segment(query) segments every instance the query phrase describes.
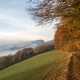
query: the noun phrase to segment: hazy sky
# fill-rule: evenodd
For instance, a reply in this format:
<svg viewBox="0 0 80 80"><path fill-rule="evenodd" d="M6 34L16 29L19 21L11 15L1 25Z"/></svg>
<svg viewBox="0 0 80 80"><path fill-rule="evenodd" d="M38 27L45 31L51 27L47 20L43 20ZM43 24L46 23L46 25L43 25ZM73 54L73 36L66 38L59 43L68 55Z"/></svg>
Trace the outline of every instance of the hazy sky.
<svg viewBox="0 0 80 80"><path fill-rule="evenodd" d="M42 39L47 40L52 39L53 35L53 30L50 29L52 28L39 27L41 26L37 27L34 25L36 25L34 21L32 20L31 19L30 14L29 16L26 10L26 0L0 0L0 40L29 40Z"/></svg>

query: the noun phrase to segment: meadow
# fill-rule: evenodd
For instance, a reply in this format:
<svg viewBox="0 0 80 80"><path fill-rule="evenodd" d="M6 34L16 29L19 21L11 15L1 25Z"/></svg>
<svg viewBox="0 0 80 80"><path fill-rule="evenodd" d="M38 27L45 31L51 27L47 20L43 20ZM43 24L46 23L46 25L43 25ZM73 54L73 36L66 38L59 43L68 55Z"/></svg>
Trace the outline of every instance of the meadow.
<svg viewBox="0 0 80 80"><path fill-rule="evenodd" d="M58 63L63 60L64 56L65 55L61 54L57 51L48 51L48 52L38 55L24 61L11 66L5 69L0 71L0 80L43 80L43 79L47 73L51 68L54 70L56 70L56 68L59 64Z"/></svg>

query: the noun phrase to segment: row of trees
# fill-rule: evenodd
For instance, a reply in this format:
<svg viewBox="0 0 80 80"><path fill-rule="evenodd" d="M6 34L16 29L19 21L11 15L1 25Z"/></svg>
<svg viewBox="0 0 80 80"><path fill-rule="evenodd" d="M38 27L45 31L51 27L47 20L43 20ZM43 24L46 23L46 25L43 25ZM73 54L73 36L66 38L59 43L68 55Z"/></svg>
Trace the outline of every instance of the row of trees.
<svg viewBox="0 0 80 80"><path fill-rule="evenodd" d="M9 66L17 63L22 61L31 57L42 53L53 49L53 45L49 44L51 45L46 44L42 44L44 45L41 45L35 48L25 48L21 50L20 50L17 52L15 53L17 54L11 55L0 57L0 69L3 69Z"/></svg>

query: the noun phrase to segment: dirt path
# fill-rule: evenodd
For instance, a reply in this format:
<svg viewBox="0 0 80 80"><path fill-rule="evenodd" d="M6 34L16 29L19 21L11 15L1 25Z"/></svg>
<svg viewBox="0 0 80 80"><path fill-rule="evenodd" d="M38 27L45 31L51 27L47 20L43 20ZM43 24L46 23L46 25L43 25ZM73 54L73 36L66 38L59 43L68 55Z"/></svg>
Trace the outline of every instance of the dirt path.
<svg viewBox="0 0 80 80"><path fill-rule="evenodd" d="M76 52L73 54L69 63L68 72L67 80L80 80L80 51L78 52Z"/></svg>
<svg viewBox="0 0 80 80"><path fill-rule="evenodd" d="M68 68L68 64L69 66L70 59L72 55L73 54L65 53L61 53L65 55L64 57L65 58L60 61L59 60L54 68L54 66L52 67L51 65L51 69L48 71L43 80L67 80Z"/></svg>

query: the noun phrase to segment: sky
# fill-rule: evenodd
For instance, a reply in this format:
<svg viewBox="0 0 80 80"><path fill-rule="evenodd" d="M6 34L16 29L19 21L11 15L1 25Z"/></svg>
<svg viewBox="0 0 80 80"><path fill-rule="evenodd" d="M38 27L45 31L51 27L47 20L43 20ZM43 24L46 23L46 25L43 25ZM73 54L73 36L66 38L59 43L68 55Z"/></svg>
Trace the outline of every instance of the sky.
<svg viewBox="0 0 80 80"><path fill-rule="evenodd" d="M28 41L31 40L39 40L37 39L49 40L53 39L54 31L52 28L53 27L44 27L36 25L36 23L31 17L27 11L26 8L26 0L0 0L0 41L3 40L3 41L8 40L14 40L12 41L16 40L14 41L21 40L25 40L23 41L28 40Z"/></svg>

